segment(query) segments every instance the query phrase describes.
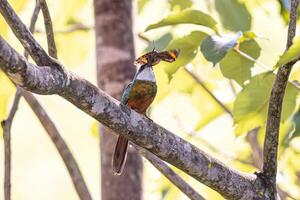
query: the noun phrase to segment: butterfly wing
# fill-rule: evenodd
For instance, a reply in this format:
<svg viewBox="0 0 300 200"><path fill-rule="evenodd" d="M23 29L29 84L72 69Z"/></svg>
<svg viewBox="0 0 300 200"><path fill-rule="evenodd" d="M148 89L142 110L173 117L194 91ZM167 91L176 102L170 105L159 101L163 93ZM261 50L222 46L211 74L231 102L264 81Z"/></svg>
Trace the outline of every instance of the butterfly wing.
<svg viewBox="0 0 300 200"><path fill-rule="evenodd" d="M178 58L179 54L179 50L175 49L176 50L169 50L161 52L158 53L158 55L161 61L162 60L167 62L171 62L170 63L175 61Z"/></svg>
<svg viewBox="0 0 300 200"><path fill-rule="evenodd" d="M147 53L143 55L136 59L134 63L135 66L139 67L143 65L147 64L148 60L148 54L150 53Z"/></svg>

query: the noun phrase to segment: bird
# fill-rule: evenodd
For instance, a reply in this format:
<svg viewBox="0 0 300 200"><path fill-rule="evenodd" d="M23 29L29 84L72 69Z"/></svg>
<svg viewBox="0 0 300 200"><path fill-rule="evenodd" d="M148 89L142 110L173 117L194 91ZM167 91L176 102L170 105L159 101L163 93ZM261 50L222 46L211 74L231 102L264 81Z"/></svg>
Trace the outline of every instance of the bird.
<svg viewBox="0 0 300 200"><path fill-rule="evenodd" d="M121 98L121 103L141 114L147 117L146 115L146 111L153 101L156 95L157 91L157 87L153 66L158 64L160 61L173 62L176 60L179 54L179 50L176 49L159 52L154 49L153 50L141 56L135 60L134 65L138 67L138 69L132 81L125 88ZM112 161L113 171L115 175L120 175L122 172L125 165L127 154L128 143L128 139L123 135L119 135L114 151Z"/></svg>

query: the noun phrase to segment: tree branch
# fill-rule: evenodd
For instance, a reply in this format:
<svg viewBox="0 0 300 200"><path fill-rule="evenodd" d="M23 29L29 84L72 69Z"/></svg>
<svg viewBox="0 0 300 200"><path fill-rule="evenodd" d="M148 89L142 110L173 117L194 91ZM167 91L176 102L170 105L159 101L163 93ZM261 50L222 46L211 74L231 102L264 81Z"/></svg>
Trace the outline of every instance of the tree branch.
<svg viewBox="0 0 300 200"><path fill-rule="evenodd" d="M192 200L203 200L205 199L190 186L177 174L166 164L158 158L153 154L146 150L138 146L134 145L134 146L138 151L141 155L142 155L156 168L171 182Z"/></svg>
<svg viewBox="0 0 300 200"><path fill-rule="evenodd" d="M31 93L24 90L20 89L22 95L35 113L51 139L55 145L67 168L75 188L80 198L84 200L90 200L91 196L85 183L78 165L77 165L76 161L67 145L64 140L61 136L59 132L54 123L43 108L35 97ZM40 9L40 0L36 0L36 5L32 15L31 22L28 30L32 33L34 32L35 26L38 16ZM27 60L28 54L25 49L24 56ZM50 43L50 45L55 45L55 43Z"/></svg>
<svg viewBox="0 0 300 200"><path fill-rule="evenodd" d="M48 7L46 1L47 0L39 0L40 4L44 19L44 23L47 37L48 49L48 51L49 55L53 57L53 58L57 58L57 50L55 42L54 34L53 29L52 22Z"/></svg>
<svg viewBox="0 0 300 200"><path fill-rule="evenodd" d="M85 183L78 165L70 150L56 127L54 123L48 115L47 113L34 96L30 93L26 91L22 90L22 94L25 99L28 103L36 115L50 137L57 149L65 164L67 168L75 188L81 200L88 200L92 199L88 189Z"/></svg>
<svg viewBox="0 0 300 200"><path fill-rule="evenodd" d="M6 200L10 200L11 198L11 127L13 120L13 119L18 108L18 105L21 97L20 90L21 89L17 88L12 107L9 114L7 119L1 122L2 128L3 128L4 146L5 151L4 168L4 199Z"/></svg>
<svg viewBox="0 0 300 200"><path fill-rule="evenodd" d="M0 12L10 27L25 49L30 55L33 59L38 65L46 65L55 64L55 61L49 57L43 48L36 41L29 30L27 28L21 21L15 12L6 0L0 0Z"/></svg>
<svg viewBox="0 0 300 200"><path fill-rule="evenodd" d="M241 173L227 166L208 155L193 145L154 123L152 121L121 104L87 81L69 72L66 74L59 70L50 66L45 66L41 68L29 63L13 49L0 37L0 67L14 82L30 91L41 94L58 94L72 103L80 109L96 119L117 133L121 133L137 145L143 147L157 156L175 166L203 183L219 192L225 197L232 199L255 198L262 198L262 195L268 195L263 192L263 187L259 179L255 179L254 175Z"/></svg>
<svg viewBox="0 0 300 200"><path fill-rule="evenodd" d="M41 94L57 94L68 100L80 109L96 119L117 133L121 133L136 144L148 150L162 159L177 167L198 180L222 194L225 198L236 199L270 199L269 193L265 190L265 186L260 178L253 175L241 173L231 168L216 160L194 146L161 127L118 102L97 88L87 81L78 77L71 73L58 68L63 69L62 65L47 55L41 47L35 40L8 4L6 0L1 0L0 11L7 21L15 34L36 62L46 66L41 68L29 63L13 49L0 37L0 68L17 84L33 92Z"/></svg>
<svg viewBox="0 0 300 200"><path fill-rule="evenodd" d="M292 62L280 67L276 76L273 86L270 98L269 104L267 121L266 132L264 143L264 147L263 170L262 174L266 182L268 183L270 191L275 199L276 195L276 183L277 163L278 141L282 104L284 96L285 90L292 67L295 62ZM292 45L292 41L295 35L296 30L297 16L297 12L299 1L297 0L292 0L291 3L290 19L288 31L287 45L286 48L287 49Z"/></svg>
<svg viewBox="0 0 300 200"><path fill-rule="evenodd" d="M185 67L186 68L184 68L187 73L204 89L209 95L209 96L213 98L216 103L228 114L233 118L233 115L231 111L217 98L216 97L206 86L202 80L198 77L191 71Z"/></svg>

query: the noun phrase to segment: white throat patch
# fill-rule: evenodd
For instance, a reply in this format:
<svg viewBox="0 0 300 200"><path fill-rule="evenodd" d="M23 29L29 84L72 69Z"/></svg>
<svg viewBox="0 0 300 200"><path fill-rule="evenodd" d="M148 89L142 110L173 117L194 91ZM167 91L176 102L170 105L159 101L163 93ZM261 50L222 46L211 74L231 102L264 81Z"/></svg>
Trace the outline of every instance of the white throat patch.
<svg viewBox="0 0 300 200"><path fill-rule="evenodd" d="M136 79L141 80L149 81L154 82L156 82L155 75L153 71L150 67L147 67L141 71L137 76Z"/></svg>

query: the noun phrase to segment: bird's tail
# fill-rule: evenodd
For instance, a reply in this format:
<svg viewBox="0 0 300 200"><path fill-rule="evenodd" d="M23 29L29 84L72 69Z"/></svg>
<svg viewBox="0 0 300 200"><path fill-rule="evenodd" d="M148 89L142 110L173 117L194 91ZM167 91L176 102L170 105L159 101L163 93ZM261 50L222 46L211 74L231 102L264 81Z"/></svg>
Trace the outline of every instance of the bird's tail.
<svg viewBox="0 0 300 200"><path fill-rule="evenodd" d="M128 140L123 136L120 135L118 138L118 139L114 152L114 154L112 162L113 167L113 171L115 175L119 175L121 174L124 167L127 155Z"/></svg>

